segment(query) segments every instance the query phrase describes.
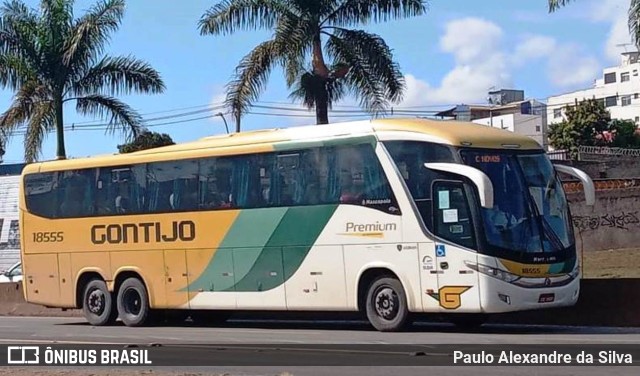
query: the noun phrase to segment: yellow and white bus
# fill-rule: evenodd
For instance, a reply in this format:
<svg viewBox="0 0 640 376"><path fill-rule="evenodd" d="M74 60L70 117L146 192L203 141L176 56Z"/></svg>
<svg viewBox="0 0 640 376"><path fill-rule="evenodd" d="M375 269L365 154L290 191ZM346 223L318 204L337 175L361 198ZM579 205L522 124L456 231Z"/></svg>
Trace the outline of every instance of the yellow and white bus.
<svg viewBox="0 0 640 376"><path fill-rule="evenodd" d="M204 138L198 141L127 154L29 164L22 173L20 209L25 300L50 307L81 308L91 325L112 324L118 316L128 326L141 326L157 313L180 309L212 320L233 310L298 311L363 311L376 329L386 331L402 330L418 313L450 313L454 321L468 324L485 314L573 305L578 300L580 271L568 205L554 167L540 146L528 137L469 123L412 119L388 119L371 121L259 131ZM594 204L593 182L580 170L559 166L564 172L582 179L588 204Z"/></svg>

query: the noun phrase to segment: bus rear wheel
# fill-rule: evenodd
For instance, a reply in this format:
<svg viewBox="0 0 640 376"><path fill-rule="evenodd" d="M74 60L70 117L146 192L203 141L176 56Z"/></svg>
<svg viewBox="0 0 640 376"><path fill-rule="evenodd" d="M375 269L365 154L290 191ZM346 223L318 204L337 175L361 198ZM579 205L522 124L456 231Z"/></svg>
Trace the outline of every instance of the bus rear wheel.
<svg viewBox="0 0 640 376"><path fill-rule="evenodd" d="M372 282L367 292L366 304L365 308L367 317L370 323L379 331L387 332L404 330L410 324L410 320L406 296L401 283L398 279L390 277L380 277Z"/></svg>
<svg viewBox="0 0 640 376"><path fill-rule="evenodd" d="M150 321L150 308L147 290L143 283L137 278L128 278L123 282L118 290L117 299L117 307L120 318L126 326L135 327L144 325Z"/></svg>
<svg viewBox="0 0 640 376"><path fill-rule="evenodd" d="M114 303L112 295L108 290L106 283L102 280L98 279L92 279L85 287L83 293L83 302L82 307L84 316L91 325L98 326L110 325L114 323L118 316L118 312Z"/></svg>

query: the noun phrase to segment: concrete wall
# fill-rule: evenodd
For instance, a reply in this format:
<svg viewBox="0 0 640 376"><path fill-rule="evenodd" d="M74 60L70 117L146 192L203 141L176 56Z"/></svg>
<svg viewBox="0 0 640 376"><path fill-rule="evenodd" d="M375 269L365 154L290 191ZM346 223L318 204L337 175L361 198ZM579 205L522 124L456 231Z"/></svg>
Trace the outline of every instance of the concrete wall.
<svg viewBox="0 0 640 376"><path fill-rule="evenodd" d="M554 164L562 164L569 165L584 171L593 179L604 178L610 179L633 178L640 178L640 158L627 158L625 159L613 157L598 156L600 161L553 161ZM562 179L571 180L572 178L561 174Z"/></svg>
<svg viewBox="0 0 640 376"><path fill-rule="evenodd" d="M606 191L596 191L596 203L594 207L589 207L585 205L583 193L568 194L572 213L577 245L579 250L592 251L621 248L629 248L640 247L640 188Z"/></svg>
<svg viewBox="0 0 640 376"><path fill-rule="evenodd" d="M12 176L0 176L0 270L5 270L18 261L20 257L20 243L18 223L19 216L18 205L19 187L20 175L14 175Z"/></svg>

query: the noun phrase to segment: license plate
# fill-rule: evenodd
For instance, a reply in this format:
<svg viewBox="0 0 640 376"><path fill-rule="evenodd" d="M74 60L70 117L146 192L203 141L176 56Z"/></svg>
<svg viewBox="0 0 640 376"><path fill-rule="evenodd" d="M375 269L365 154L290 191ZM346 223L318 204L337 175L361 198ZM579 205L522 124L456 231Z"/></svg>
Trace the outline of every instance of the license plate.
<svg viewBox="0 0 640 376"><path fill-rule="evenodd" d="M551 293L547 294L541 294L539 297L539 303L546 303L553 302L555 297L555 294Z"/></svg>

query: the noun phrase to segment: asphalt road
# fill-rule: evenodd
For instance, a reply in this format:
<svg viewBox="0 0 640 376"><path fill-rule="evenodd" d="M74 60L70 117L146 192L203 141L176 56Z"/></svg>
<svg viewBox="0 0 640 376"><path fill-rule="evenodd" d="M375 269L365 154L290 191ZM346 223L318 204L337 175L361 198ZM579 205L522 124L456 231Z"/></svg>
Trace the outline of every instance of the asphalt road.
<svg viewBox="0 0 640 376"><path fill-rule="evenodd" d="M460 349L472 351L475 344L482 345L475 350L493 345L505 345L505 349L518 349L510 345L520 344L537 345L547 345L562 350L568 345L586 346L597 344L607 349L620 345L633 345L640 350L640 328L601 328L504 325L489 325L473 332L463 332L447 324L418 323L409 333L381 333L360 322L328 321L319 322L303 321L234 321L219 326L199 327L190 325L130 328L119 325L111 327L94 327L87 325L82 318L0 317L0 344L72 343L97 344L139 344L145 349L147 345L160 344L168 359L185 358L178 366L170 367L171 371L210 372L236 374L276 374L287 372L296 375L348 374L353 375L398 374L425 375L425 367L417 367L426 361L451 356L450 351L437 344L465 344ZM428 367L428 374L448 374L499 375L534 371L538 374L569 375L573 374L590 375L606 374L635 375L640 374L640 367L538 367ZM186 367L206 350L214 364L232 363L233 367ZM344 359L361 367L327 367L337 359ZM265 364L259 367L248 367L237 364L242 359L252 359L255 364ZM362 359L362 345L373 346L367 358ZM301 346L320 344L320 348L300 350ZM304 364L324 365L324 367L299 367ZM634 365L640 366L640 356L634 356ZM397 345L392 347L375 347L388 344ZM394 367L384 367L386 361Z"/></svg>

